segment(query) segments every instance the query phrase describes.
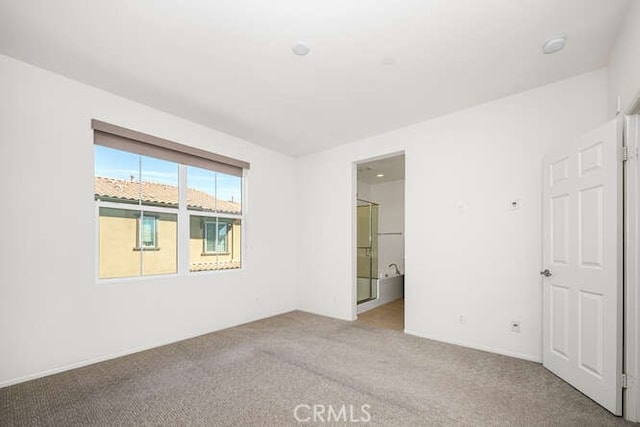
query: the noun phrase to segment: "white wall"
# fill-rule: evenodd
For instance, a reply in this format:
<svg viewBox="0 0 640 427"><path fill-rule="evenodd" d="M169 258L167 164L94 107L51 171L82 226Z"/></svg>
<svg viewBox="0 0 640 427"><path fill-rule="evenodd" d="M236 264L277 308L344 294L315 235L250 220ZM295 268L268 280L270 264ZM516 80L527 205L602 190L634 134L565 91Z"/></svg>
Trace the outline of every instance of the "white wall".
<svg viewBox="0 0 640 427"><path fill-rule="evenodd" d="M354 236L355 161L404 150L406 154L406 244L407 330L412 333L535 359L540 358L540 201L540 159L545 152L602 123L606 116L606 70L602 70L296 160L249 143L0 55L0 190L3 196L0 224L0 385L63 368L174 341L297 308L345 319L355 319ZM91 117L252 162L247 201L245 266L244 270L177 278L156 278L117 284L94 284L94 254L93 151ZM508 333L509 320L523 320L521 335ZM513 196L522 200L522 211L512 212L505 207ZM299 268L282 268L282 258ZM467 318L465 325L457 322L461 314Z"/></svg>
<svg viewBox="0 0 640 427"><path fill-rule="evenodd" d="M0 192L2 199L0 232L0 385L60 368L177 340L295 309L298 305L295 279L296 239L295 163L293 159L258 146L0 55ZM245 268L241 271L232 271L177 278L156 278L125 283L94 284L95 228L93 193L93 140L90 118L95 118L251 162L247 196Z"/></svg>
<svg viewBox="0 0 640 427"><path fill-rule="evenodd" d="M371 201L372 197L371 192L371 185L363 181L357 181L357 198L364 200Z"/></svg>
<svg viewBox="0 0 640 427"><path fill-rule="evenodd" d="M620 98L622 111L625 111L635 100L640 94L640 1L631 1L624 22L610 56L609 69L609 115L613 117L616 111L617 99Z"/></svg>
<svg viewBox="0 0 640 427"><path fill-rule="evenodd" d="M382 274L378 277L384 277L384 272L395 272L394 268L387 268L392 263L397 264L401 272L404 272L404 180L400 180L371 185L371 196L373 201L380 204L379 208L378 247L378 269ZM389 234L387 233L401 233L399 234Z"/></svg>
<svg viewBox="0 0 640 427"><path fill-rule="evenodd" d="M300 246L299 259L300 305L304 310L345 319L354 319L354 234L353 205L355 181L353 162L404 150L406 157L405 287L406 297L406 330L414 334L536 360L541 359L541 283L539 273L541 262L541 161L544 153L569 142L578 135L603 123L607 116L607 72L603 69L475 107L450 115L304 157L298 161L299 218ZM516 335L508 330L511 319L522 321L522 332ZM509 211L509 200L517 197L523 205L519 211ZM460 315L465 316L466 324L459 323Z"/></svg>

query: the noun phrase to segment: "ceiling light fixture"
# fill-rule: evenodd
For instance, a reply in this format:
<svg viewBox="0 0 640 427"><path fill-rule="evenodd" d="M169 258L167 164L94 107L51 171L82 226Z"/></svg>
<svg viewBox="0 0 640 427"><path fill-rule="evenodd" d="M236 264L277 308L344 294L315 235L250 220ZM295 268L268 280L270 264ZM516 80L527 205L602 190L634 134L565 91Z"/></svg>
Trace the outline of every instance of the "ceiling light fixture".
<svg viewBox="0 0 640 427"><path fill-rule="evenodd" d="M375 176L379 178L381 177L384 177L384 174L383 173L379 173Z"/></svg>
<svg viewBox="0 0 640 427"><path fill-rule="evenodd" d="M558 35L560 36L555 36L546 41L543 45L542 49L544 54L552 54L557 52L563 49L566 41L566 35Z"/></svg>
<svg viewBox="0 0 640 427"><path fill-rule="evenodd" d="M394 60L396 59L391 56L385 56L384 58L383 56L382 63L383 65L390 66L395 65L396 61Z"/></svg>
<svg viewBox="0 0 640 427"><path fill-rule="evenodd" d="M292 47L292 49L293 53L299 56L303 56L307 55L310 51L309 47L306 43L302 42L296 42Z"/></svg>

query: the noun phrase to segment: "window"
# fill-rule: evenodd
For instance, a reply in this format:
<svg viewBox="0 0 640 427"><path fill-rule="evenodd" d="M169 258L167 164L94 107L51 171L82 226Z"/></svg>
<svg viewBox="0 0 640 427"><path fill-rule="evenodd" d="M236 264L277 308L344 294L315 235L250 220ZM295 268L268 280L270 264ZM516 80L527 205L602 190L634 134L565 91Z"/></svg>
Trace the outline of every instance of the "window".
<svg viewBox="0 0 640 427"><path fill-rule="evenodd" d="M186 274L190 272L240 268L242 264L241 249L242 225L242 171L250 166L246 163L178 144L94 120L95 195L98 229L98 278L102 279L164 274Z"/></svg>
<svg viewBox="0 0 640 427"><path fill-rule="evenodd" d="M241 177L226 174L189 166L186 173L188 186L187 199L187 207L190 220L190 234L192 242L190 246L190 271L203 271L221 269L235 269L241 266L242 184Z"/></svg>
<svg viewBox="0 0 640 427"><path fill-rule="evenodd" d="M139 247L144 248L157 248L157 233L156 224L157 218L152 216L144 216L139 219L138 223L139 229Z"/></svg>
<svg viewBox="0 0 640 427"><path fill-rule="evenodd" d="M228 224L224 222L220 222L216 221L205 221L204 228L204 253L227 253Z"/></svg>

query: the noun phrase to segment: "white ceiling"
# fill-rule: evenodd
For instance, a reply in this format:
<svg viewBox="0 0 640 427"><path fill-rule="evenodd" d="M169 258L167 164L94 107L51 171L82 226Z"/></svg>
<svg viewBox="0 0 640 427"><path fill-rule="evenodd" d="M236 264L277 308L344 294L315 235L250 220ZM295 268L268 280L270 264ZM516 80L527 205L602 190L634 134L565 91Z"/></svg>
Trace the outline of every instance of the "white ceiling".
<svg viewBox="0 0 640 427"><path fill-rule="evenodd" d="M28 1L0 0L0 53L2 53L294 156L307 154L434 117L605 66L628 0L237 0L32 0ZM541 46L546 39L561 32L568 36L566 49L555 55L542 55ZM309 56L293 56L291 45L302 40L312 48Z"/></svg>

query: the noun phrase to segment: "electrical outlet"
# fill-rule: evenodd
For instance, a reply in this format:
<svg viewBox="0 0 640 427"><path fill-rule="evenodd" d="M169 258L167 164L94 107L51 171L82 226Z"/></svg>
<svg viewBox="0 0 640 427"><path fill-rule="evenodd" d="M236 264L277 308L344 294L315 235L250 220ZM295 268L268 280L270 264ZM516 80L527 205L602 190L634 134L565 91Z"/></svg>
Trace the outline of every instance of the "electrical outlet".
<svg viewBox="0 0 640 427"><path fill-rule="evenodd" d="M459 323L464 324L466 321L465 317L462 315L460 315L459 318Z"/></svg>
<svg viewBox="0 0 640 427"><path fill-rule="evenodd" d="M511 332L516 333L520 333L521 329L521 322L519 321L511 321L510 325L511 331Z"/></svg>
<svg viewBox="0 0 640 427"><path fill-rule="evenodd" d="M515 199L511 200L509 205L511 210L519 210L520 208L520 200L518 199Z"/></svg>

